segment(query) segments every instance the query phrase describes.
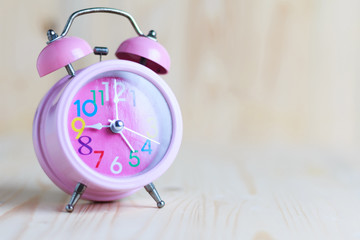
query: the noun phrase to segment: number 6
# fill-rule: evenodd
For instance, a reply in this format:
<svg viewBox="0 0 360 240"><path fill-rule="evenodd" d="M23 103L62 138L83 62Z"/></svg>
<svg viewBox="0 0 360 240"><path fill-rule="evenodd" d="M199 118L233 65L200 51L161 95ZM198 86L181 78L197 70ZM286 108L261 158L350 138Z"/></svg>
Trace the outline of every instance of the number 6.
<svg viewBox="0 0 360 240"><path fill-rule="evenodd" d="M117 156L112 163L110 167L111 172L115 174L117 174L121 173L122 169L122 167L121 163L117 162L117 161L119 157ZM116 171L115 167L119 168Z"/></svg>

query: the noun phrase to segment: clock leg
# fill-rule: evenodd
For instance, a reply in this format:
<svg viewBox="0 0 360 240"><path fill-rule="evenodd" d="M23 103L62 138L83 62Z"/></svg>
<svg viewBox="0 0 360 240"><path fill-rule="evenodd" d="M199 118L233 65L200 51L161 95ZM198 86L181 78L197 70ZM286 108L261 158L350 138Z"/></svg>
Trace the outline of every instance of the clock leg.
<svg viewBox="0 0 360 240"><path fill-rule="evenodd" d="M153 183L151 183L143 187L146 189L146 190L150 195L156 202L157 203L157 207L160 208L164 207L165 203L161 198Z"/></svg>
<svg viewBox="0 0 360 240"><path fill-rule="evenodd" d="M79 182L76 186L72 196L68 204L65 208L67 212L72 212L74 209L74 207L84 192L86 190L87 186Z"/></svg>

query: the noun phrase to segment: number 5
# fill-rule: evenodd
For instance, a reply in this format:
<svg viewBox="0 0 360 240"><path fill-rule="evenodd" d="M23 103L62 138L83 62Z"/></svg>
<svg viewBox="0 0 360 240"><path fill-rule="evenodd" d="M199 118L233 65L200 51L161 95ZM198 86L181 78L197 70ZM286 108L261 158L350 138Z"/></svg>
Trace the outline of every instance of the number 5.
<svg viewBox="0 0 360 240"><path fill-rule="evenodd" d="M135 164L131 164L133 163L129 161L129 165L132 167L136 167L140 164L140 160L138 156L133 155L133 153L135 153L139 152L136 150L133 152L131 150L130 155L130 159L134 159L133 158L137 159L137 163Z"/></svg>

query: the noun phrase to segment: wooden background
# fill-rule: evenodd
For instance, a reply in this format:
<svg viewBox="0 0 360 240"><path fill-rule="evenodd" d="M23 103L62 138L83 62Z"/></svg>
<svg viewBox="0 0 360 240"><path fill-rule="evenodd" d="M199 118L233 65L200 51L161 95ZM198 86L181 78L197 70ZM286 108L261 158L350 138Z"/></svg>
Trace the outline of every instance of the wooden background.
<svg viewBox="0 0 360 240"><path fill-rule="evenodd" d="M117 229L128 239L152 239L156 238L193 239L360 239L359 216L360 155L357 147L360 143L360 98L358 93L360 89L360 1L352 0L273 0L269 1L251 0L153 0L123 1L107 0L8 1L0 0L0 39L2 56L0 60L0 145L1 176L0 195L0 230L7 239L27 239L50 236L61 239L71 236L79 237L117 239ZM106 6L125 10L133 15L144 32L155 28L159 40L168 50L172 58L171 72L164 77L177 96L183 113L184 127L184 144L174 165L157 183L168 205L160 211L154 208L145 193L140 193L118 202L102 204L81 203L79 209L70 215L60 211L68 198L49 181L38 166L31 142L32 119L39 101L46 92L66 71L61 70L40 79L36 70L36 60L46 41L46 31L50 28L61 32L69 15L80 8ZM84 38L92 45L108 46L111 52L106 59L114 58L113 53L122 41L136 35L127 20L111 15L96 14L77 18L69 34ZM94 57L86 57L73 65L78 69L94 62Z"/></svg>

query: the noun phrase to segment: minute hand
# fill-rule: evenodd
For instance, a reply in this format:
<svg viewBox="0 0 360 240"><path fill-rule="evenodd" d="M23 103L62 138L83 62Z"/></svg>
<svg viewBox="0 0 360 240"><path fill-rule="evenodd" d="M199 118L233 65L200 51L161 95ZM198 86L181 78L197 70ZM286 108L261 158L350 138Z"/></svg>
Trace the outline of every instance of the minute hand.
<svg viewBox="0 0 360 240"><path fill-rule="evenodd" d="M120 119L119 118L118 110L118 106L119 98L117 92L117 82L115 78L114 80L114 98L113 100L115 104L116 116L116 120Z"/></svg>
<svg viewBox="0 0 360 240"><path fill-rule="evenodd" d="M141 134L126 127L124 127L124 129L133 133L144 138L153 142L157 144L161 144L160 143L156 141Z"/></svg>

